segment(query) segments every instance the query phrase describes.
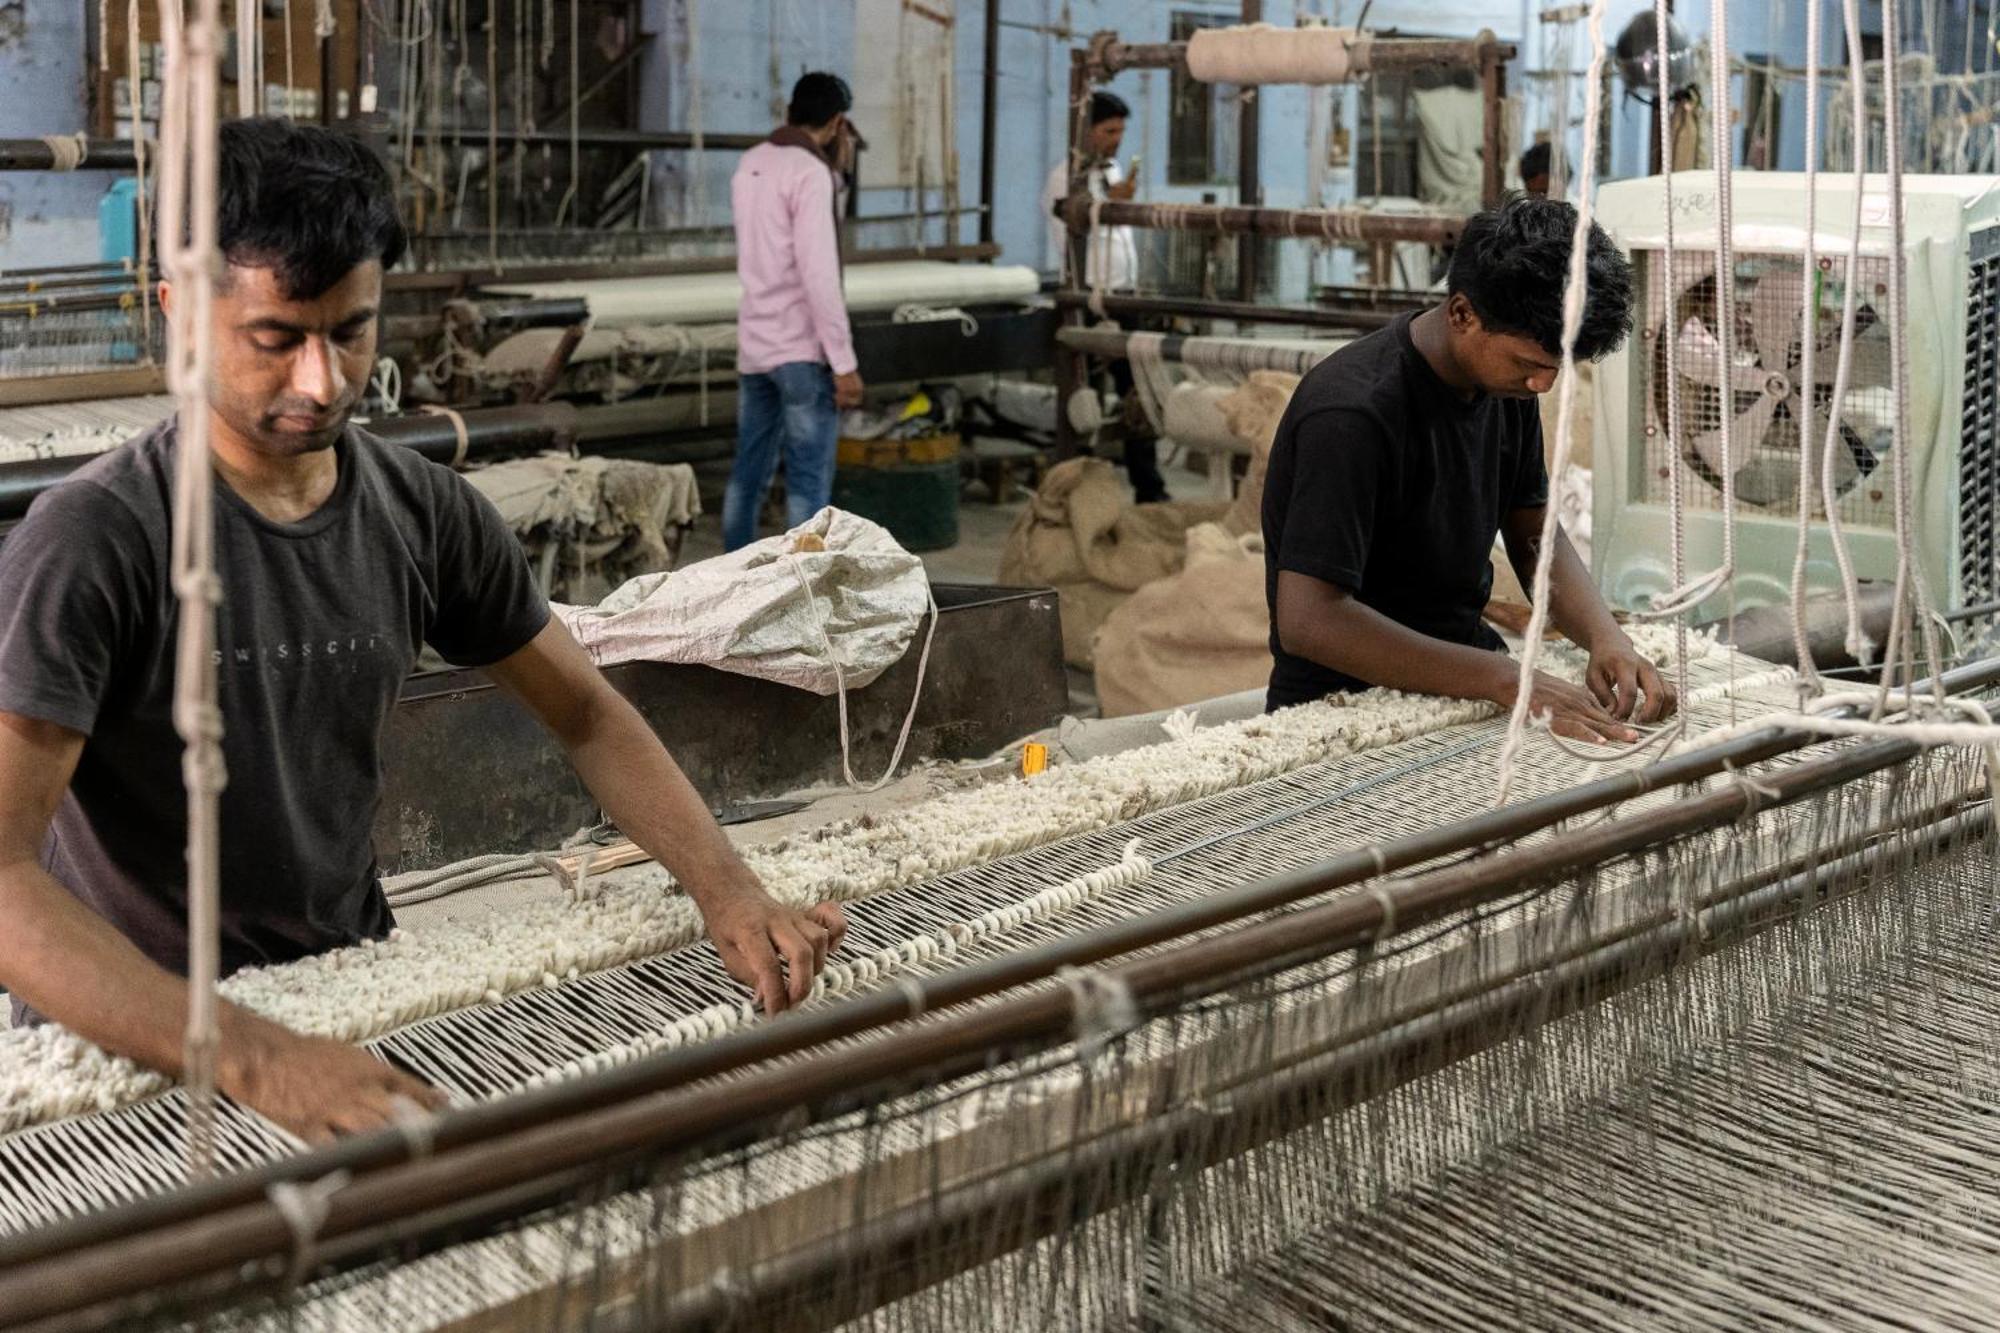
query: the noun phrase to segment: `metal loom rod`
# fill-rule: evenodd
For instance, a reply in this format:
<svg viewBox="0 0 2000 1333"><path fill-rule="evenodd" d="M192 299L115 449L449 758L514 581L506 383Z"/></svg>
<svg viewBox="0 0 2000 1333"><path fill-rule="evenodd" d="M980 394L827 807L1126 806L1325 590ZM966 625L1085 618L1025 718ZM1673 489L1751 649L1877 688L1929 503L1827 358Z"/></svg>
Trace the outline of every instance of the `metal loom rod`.
<svg viewBox="0 0 2000 1333"><path fill-rule="evenodd" d="M1405 242L1451 245L1465 226L1465 215L1373 213L1354 209L1324 210L1200 204L1162 204L1093 199L1089 194L1071 194L1061 205L1060 217L1073 235L1088 235L1094 226L1147 228L1235 235L1248 234L1330 241Z"/></svg>
<svg viewBox="0 0 2000 1333"><path fill-rule="evenodd" d="M534 1198L533 1181L551 1181L542 1202L559 1203L579 1172L602 1173L668 1152L720 1148L755 1140L776 1119L818 1121L910 1086L946 1081L1068 1041L1075 1026L1075 1000L1069 988L1053 985L940 1018L880 1039L676 1091L659 1091L361 1177L329 1195L318 1237L325 1247L354 1232L387 1227L414 1241L431 1209L464 1210L482 1195L505 1191L514 1207ZM1721 826L1905 762L1925 747L1905 740L1882 740L1846 749L1750 784L1736 783L1639 815L1562 835L1539 844L1432 871L1370 895L1356 894L1183 944L1106 969L1105 978L1129 991L1137 1014L1148 1017L1256 977L1268 976L1426 924L1532 884ZM91 1310L116 1323L119 1301L290 1255L297 1241L283 1211L266 1199L50 1259L9 1265L0 1275L0 1327L76 1314L46 1327L105 1328Z"/></svg>
<svg viewBox="0 0 2000 1333"><path fill-rule="evenodd" d="M1710 955L1785 919L1807 895L1850 871L1868 869L1875 852L1864 847L1798 871L1746 878L1702 897L1695 916L1674 915L1597 949L1547 961L1488 989L1318 1053L1194 1107L1179 1108L933 1199L808 1244L734 1276L725 1291L711 1285L675 1300L666 1311L612 1315L604 1333L638 1333L641 1328L831 1327L1146 1196L1160 1177L1134 1168L1141 1163L1171 1164L1176 1173L1210 1168L1507 1040L1529 1025L1553 1021L1664 974L1681 961ZM1992 807L1983 805L1938 819L1925 845L1934 849L1991 827ZM970 1238L941 1248L940 1235Z"/></svg>
<svg viewBox="0 0 2000 1333"><path fill-rule="evenodd" d="M1526 836L1567 819L1805 747L1824 738L1773 727L1603 779L1340 855L1286 874L1271 876L1170 908L891 988L870 992L822 1009L793 1014L700 1046L665 1052L604 1073L453 1111L439 1121L431 1141L439 1152L509 1133L561 1116L581 1113L641 1095L656 1093L1047 978L1063 966L1086 966L1422 863ZM318 1178L337 1170L366 1172L408 1161L410 1142L399 1132L384 1131L30 1233L0 1239L0 1271L50 1260L69 1252L262 1199L269 1184ZM1960 667L1941 678L1945 689L1954 694L2000 682L2000 657Z"/></svg>

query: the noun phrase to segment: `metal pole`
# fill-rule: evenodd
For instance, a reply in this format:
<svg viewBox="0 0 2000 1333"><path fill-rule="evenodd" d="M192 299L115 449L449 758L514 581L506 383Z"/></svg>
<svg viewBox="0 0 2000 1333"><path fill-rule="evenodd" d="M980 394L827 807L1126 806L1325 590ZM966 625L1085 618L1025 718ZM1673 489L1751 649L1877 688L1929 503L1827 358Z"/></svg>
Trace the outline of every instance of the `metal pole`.
<svg viewBox="0 0 2000 1333"><path fill-rule="evenodd" d="M73 165L59 166L58 148L40 138L0 138L0 171L136 170L135 149L130 141L115 139L86 139L82 141L80 157Z"/></svg>
<svg viewBox="0 0 2000 1333"><path fill-rule="evenodd" d="M1246 208L1261 208L1262 198L1260 174L1261 124L1259 94L1254 87L1239 88L1239 204ZM1237 239L1238 300L1248 303L1256 299L1258 283L1258 238L1247 233ZM1246 26L1263 20L1263 0L1242 0L1242 21Z"/></svg>
<svg viewBox="0 0 2000 1333"><path fill-rule="evenodd" d="M1087 232L1089 212L1087 176L1089 122L1087 108L1090 92L1090 75L1086 51L1072 48L1068 105L1071 127L1069 155L1070 200L1084 196L1082 230L1071 223L1067 241L1065 279L1081 286L1087 282ZM1074 458L1082 449L1069 414L1069 404L1076 392L1088 383L1087 358L1059 344L1053 352L1057 390L1055 448L1058 459ZM1086 306L1065 308L1064 322L1078 327L1083 323Z"/></svg>
<svg viewBox="0 0 2000 1333"><path fill-rule="evenodd" d="M1106 315L1115 318L1182 317L1345 330L1370 330L1388 326L1401 311L1394 309L1278 306L1230 301L1105 295L1101 303ZM1091 298L1087 292L1061 291L1054 296L1059 309L1072 313L1089 309Z"/></svg>
<svg viewBox="0 0 2000 1333"><path fill-rule="evenodd" d="M983 45L980 193L982 206L978 237L981 244L994 244L995 234L997 155L997 130L999 91L999 51L1003 0L986 0Z"/></svg>
<svg viewBox="0 0 2000 1333"><path fill-rule="evenodd" d="M1504 194L1506 145L1504 135L1505 85L1505 59L1501 53L1504 49L1488 30L1480 34L1479 73L1483 105L1482 205L1489 208L1496 206Z"/></svg>
<svg viewBox="0 0 2000 1333"><path fill-rule="evenodd" d="M1435 245L1454 243L1466 220L1460 215L1430 214L1380 214L1357 210L1299 210L1219 205L1175 205L1164 207L1136 202L1103 201L1095 208L1100 225L1209 232L1216 234L1254 234L1323 240L1389 242L1415 241ZM1092 221L1092 202L1087 195L1073 193L1062 205L1062 220L1079 238L1088 231Z"/></svg>

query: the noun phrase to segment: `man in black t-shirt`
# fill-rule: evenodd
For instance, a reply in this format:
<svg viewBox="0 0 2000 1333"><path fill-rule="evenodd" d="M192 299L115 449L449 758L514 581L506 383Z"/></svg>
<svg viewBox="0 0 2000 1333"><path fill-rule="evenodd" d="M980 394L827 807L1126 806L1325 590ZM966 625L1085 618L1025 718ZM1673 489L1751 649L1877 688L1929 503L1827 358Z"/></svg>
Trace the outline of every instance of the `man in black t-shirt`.
<svg viewBox="0 0 2000 1333"><path fill-rule="evenodd" d="M1491 584L1490 552L1497 532L1525 586L1531 586L1548 496L1537 403L1559 372L1562 293L1577 216L1564 202L1518 198L1469 220L1452 258L1445 304L1396 322L1341 349L1304 376L1275 435L1262 506L1274 665L1266 703L1273 709L1368 685L1513 705L1519 682L1499 637L1481 618ZM1567 737L1598 741L1635 739L1630 722L1653 722L1673 711L1674 694L1616 624L1566 537L1559 532L1552 567L1552 623L1591 655L1584 689L1538 674L1529 707ZM1588 296L1574 354L1593 360L1616 348L1630 330L1631 270L1601 229L1593 227L1588 248Z"/></svg>
<svg viewBox="0 0 2000 1333"><path fill-rule="evenodd" d="M214 467L214 553L223 592L215 647L228 784L221 798L221 949L224 970L277 962L387 934L391 921L369 842L381 791L379 744L385 720L423 643L458 663L483 667L551 730L618 827L668 868L695 902L728 969L774 1011L803 998L845 924L831 903L796 912L770 898L642 718L603 679L537 593L523 554L496 511L455 473L348 425L373 366L384 273L406 244L387 170L358 139L274 120L241 120L221 130L219 229L223 266L213 304L214 363L206 421ZM186 1012L186 817L173 712L177 607L171 576L171 480L184 422L168 422L95 461L42 497L0 550L0 978L20 1018L49 1017L112 1052L178 1074ZM400 1098L436 1105L437 1093L357 1048L306 1036L224 1003L216 1068L221 1090L310 1140L390 1124Z"/></svg>

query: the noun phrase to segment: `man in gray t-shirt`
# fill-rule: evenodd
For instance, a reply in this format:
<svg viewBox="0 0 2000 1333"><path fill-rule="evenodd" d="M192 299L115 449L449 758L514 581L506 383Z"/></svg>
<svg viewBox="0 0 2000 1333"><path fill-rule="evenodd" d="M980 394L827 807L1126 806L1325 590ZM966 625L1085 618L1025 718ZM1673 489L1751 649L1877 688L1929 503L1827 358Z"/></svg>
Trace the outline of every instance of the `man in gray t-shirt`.
<svg viewBox="0 0 2000 1333"><path fill-rule="evenodd" d="M369 843L381 787L379 738L420 647L486 670L550 728L618 827L671 870L699 907L727 967L773 1012L803 997L844 925L831 903L796 912L774 902L735 854L690 784L634 710L604 681L537 594L523 554L493 508L454 473L348 425L374 359L383 274L405 245L386 170L360 142L318 128L252 119L223 127L220 214L224 271L214 303L215 363L207 422L215 471L215 561L223 587L216 651L228 785L222 796L221 942L223 970L283 961L386 934L391 924ZM40 499L0 549L0 983L12 994L16 1021L52 1018L109 1050L172 1073L180 1067L186 996L186 811L172 710L178 608L171 580L171 481L181 431L170 421L93 462ZM312 1140L389 1123L401 1097L435 1105L436 1093L359 1050L302 1035L224 1004L217 1072L225 1092Z"/></svg>

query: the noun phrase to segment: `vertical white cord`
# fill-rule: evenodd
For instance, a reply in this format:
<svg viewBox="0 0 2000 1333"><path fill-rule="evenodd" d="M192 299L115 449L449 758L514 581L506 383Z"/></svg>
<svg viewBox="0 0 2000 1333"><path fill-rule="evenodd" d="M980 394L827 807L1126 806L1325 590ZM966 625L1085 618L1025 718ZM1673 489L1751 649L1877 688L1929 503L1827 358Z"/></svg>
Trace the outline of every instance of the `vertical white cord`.
<svg viewBox="0 0 2000 1333"><path fill-rule="evenodd" d="M1894 407L1891 449L1895 486L1895 514L1898 556L1889 650L1885 655L1880 688L1887 692L1898 655L1908 657L1912 617L1923 635L1924 666L1932 678L1934 697L1943 704L1938 641L1927 585L1915 561L1909 419L1910 384L1907 325L1908 320L1903 175L1900 61L1901 19L1896 0L1884 0L1883 15L1885 130L1890 248L1888 272L1889 332Z"/></svg>
<svg viewBox="0 0 2000 1333"><path fill-rule="evenodd" d="M258 0L237 0L236 26L238 114L246 118L258 114L261 93L262 71L258 59L258 40L261 23L261 8Z"/></svg>
<svg viewBox="0 0 2000 1333"><path fill-rule="evenodd" d="M1592 224L1596 154L1587 150L1578 156L1576 221L1563 296L1556 444L1531 594L1532 609L1520 663L1516 696L1499 758L1496 804L1505 804L1511 791L1516 759L1526 733L1529 703L1550 608L1553 557L1559 538L1560 491L1566 477L1573 446L1572 425L1576 385L1574 346L1588 296L1588 253ZM1585 145L1595 145L1602 102L1604 57L1603 20L1607 0L1592 0L1588 29L1591 52L1583 132Z"/></svg>
<svg viewBox="0 0 2000 1333"><path fill-rule="evenodd" d="M1736 437L1734 384L1736 307L1733 238L1733 159L1730 147L1731 109L1731 74L1728 55L1728 0L1711 0L1711 82L1714 108L1714 150L1717 212L1715 294L1718 376L1723 453L1723 558L1728 594L1728 617L1732 626L1737 615L1735 542L1736 528ZM1730 654L1730 723L1736 722L1735 653Z"/></svg>
<svg viewBox="0 0 2000 1333"><path fill-rule="evenodd" d="M1657 122L1663 195L1663 250L1661 254L1663 308L1660 331L1663 342L1664 378L1667 389L1665 419L1669 480L1669 505L1672 581L1676 589L1686 586L1685 526L1678 356L1677 302L1679 291L1675 255L1673 87L1667 37L1671 20L1667 0L1654 0L1656 67ZM1689 698L1687 626L1685 617L1676 617L1676 693L1682 699ZM1685 713L1678 718L1677 729L1685 730Z"/></svg>
<svg viewBox="0 0 2000 1333"><path fill-rule="evenodd" d="M163 87L161 194L163 268L174 286L167 376L177 401L178 431L173 489L172 580L178 603L173 720L184 743L183 772L188 798L187 894L189 1007L184 1074L190 1097L188 1152L190 1175L203 1175L212 1167L215 1060L217 1040L216 983L219 970L218 797L225 781L214 653L219 586L213 569L212 470L209 449L209 384L213 355L212 305L217 244L220 0L198 0L192 21L184 24L174 4L161 5L168 60Z"/></svg>
<svg viewBox="0 0 2000 1333"><path fill-rule="evenodd" d="M1827 467L1832 454L1816 454L1816 348L1820 285L1816 240L1816 200L1818 157L1818 108L1820 73L1820 0L1807 0L1805 99L1805 240L1801 263L1803 291L1798 397L1801 407L1798 423L1799 465L1796 544L1790 591L1795 653L1803 694L1813 698L1824 691L1811 651L1806 616L1806 576L1816 469Z"/></svg>
<svg viewBox="0 0 2000 1333"><path fill-rule="evenodd" d="M1876 647L1868 641L1861 622L1858 581L1845 536L1835 471L1831 464L1836 449L1847 447L1840 430L1841 414L1850 378L1858 299L1861 236L1865 199L1866 125L1865 67L1858 61L1850 65L1847 79L1853 124L1851 142L1852 202L1848 243L1844 261L1841 327L1823 449L1821 474L1822 502L1846 606L1847 624L1844 646L1855 662L1866 665ZM1849 52L1861 52L1859 0L1843 0L1843 24Z"/></svg>

